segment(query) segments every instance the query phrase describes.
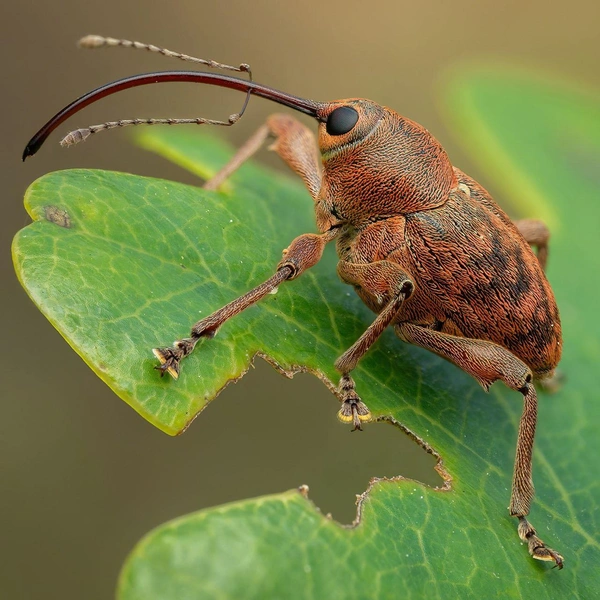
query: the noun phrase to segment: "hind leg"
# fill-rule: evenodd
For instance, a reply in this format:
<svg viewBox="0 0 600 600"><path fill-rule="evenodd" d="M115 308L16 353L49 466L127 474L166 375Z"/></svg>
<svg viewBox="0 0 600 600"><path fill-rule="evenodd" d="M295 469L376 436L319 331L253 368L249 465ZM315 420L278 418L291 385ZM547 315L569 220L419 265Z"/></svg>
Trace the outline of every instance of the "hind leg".
<svg viewBox="0 0 600 600"><path fill-rule="evenodd" d="M525 219L513 222L528 243L536 247L538 260L543 270L545 271L548 255L548 242L550 237L550 233L547 227L542 221L538 220Z"/></svg>
<svg viewBox="0 0 600 600"><path fill-rule="evenodd" d="M519 359L503 347L488 341L453 336L407 323L401 323L395 327L400 338L407 342L423 347L447 359L474 377L487 390L494 381L501 380L510 388L520 392L523 396L524 404L523 412L520 420L509 510L511 515L518 518L518 533L521 539L528 544L529 553L538 560L553 561L558 568L563 568L563 557L543 542L527 519L534 492L532 477L532 454L537 418L537 394L532 382L532 371Z"/></svg>

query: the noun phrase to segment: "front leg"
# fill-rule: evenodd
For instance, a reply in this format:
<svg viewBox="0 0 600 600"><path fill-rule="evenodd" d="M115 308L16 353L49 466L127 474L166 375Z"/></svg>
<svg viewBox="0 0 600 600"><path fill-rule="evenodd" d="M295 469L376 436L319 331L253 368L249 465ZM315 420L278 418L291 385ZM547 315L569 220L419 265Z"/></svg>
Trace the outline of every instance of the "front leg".
<svg viewBox="0 0 600 600"><path fill-rule="evenodd" d="M296 278L309 268L315 265L321 258L325 245L337 236L337 230L331 230L323 234L304 234L296 238L283 253L283 257L277 267L276 273L266 281L195 324L192 328L190 337L178 340L174 343L172 347L154 348L153 353L160 362L156 368L160 371L162 377L166 371L175 379L179 378L180 368L180 361L191 353L201 338L212 338L224 322L257 302L278 287L282 282Z"/></svg>
<svg viewBox="0 0 600 600"><path fill-rule="evenodd" d="M403 303L414 292L414 284L408 275L395 263L388 261L379 261L368 264L362 264L339 261L338 272L342 280L374 298L375 304L383 308L375 320L353 345L336 361L335 366L342 376L338 388L338 395L342 403L338 416L341 421L353 424L355 430L361 430L361 423L371 420L370 411L357 394L354 381L350 376L350 372L354 369L361 358L395 318Z"/></svg>
<svg viewBox="0 0 600 600"><path fill-rule="evenodd" d="M315 138L311 131L296 119L286 114L273 114L267 120L266 124L260 127L238 150L226 165L211 179L204 185L204 189L215 190L263 145L268 138L274 139L268 149L276 151L290 168L300 176L311 194L313 201L317 199L321 183L320 159Z"/></svg>
<svg viewBox="0 0 600 600"><path fill-rule="evenodd" d="M494 381L501 380L510 388L523 393L524 409L520 420L509 510L511 515L518 518L518 533L521 539L528 544L529 553L538 560L553 561L559 568L563 567L563 557L543 542L526 518L529 513L531 501L534 495L534 488L532 478L532 454L537 418L537 398L536 391L532 383L532 373L529 367L505 348L489 341L454 336L408 323L401 323L396 326L397 335L405 341L425 348L452 362L471 375L487 390Z"/></svg>

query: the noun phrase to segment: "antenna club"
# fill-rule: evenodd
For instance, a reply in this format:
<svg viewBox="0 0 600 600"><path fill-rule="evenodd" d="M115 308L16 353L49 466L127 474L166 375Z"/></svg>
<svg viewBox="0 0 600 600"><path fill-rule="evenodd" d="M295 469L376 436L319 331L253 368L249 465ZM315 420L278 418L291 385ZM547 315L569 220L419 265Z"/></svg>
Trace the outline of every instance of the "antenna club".
<svg viewBox="0 0 600 600"><path fill-rule="evenodd" d="M79 129L69 132L64 138L59 141L61 147L69 147L78 143L85 141L94 131L90 128L85 128L83 129Z"/></svg>
<svg viewBox="0 0 600 600"><path fill-rule="evenodd" d="M78 46L84 48L97 48L103 46L106 42L106 38L96 35L88 35L78 40Z"/></svg>

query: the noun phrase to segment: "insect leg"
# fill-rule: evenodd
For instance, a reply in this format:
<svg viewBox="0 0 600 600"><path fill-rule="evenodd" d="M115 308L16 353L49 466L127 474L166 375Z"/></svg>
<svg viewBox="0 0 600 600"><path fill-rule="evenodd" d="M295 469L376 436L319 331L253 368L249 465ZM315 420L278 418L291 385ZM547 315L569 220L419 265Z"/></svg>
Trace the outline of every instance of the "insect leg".
<svg viewBox="0 0 600 600"><path fill-rule="evenodd" d="M256 152L269 137L275 138L269 149L276 151L292 170L300 176L314 199L316 199L319 192L321 179L320 161L315 137L309 129L293 117L283 114L274 114L269 117L264 125L241 147L227 164L210 180L205 184L204 189L215 190L250 157Z"/></svg>
<svg viewBox="0 0 600 600"><path fill-rule="evenodd" d="M260 149L263 144L270 134L268 126L265 124L260 127L236 152L229 162L216 173L211 179L207 180L203 187L205 190L217 190L222 184L228 178L247 160Z"/></svg>
<svg viewBox="0 0 600 600"><path fill-rule="evenodd" d="M355 391L355 384L350 374L362 357L379 337L396 316L402 304L413 292L414 284L400 266L390 261L379 261L368 264L362 264L339 261L338 272L342 280L372 297L375 304L384 307L375 320L352 346L336 361L335 366L342 375L337 392L342 404L337 416L341 421L354 424L354 430L361 429L361 423L371 419L369 410Z"/></svg>
<svg viewBox="0 0 600 600"><path fill-rule="evenodd" d="M532 477L532 454L537 418L537 396L532 381L532 371L519 359L506 349L492 342L454 336L408 323L396 324L396 333L405 341L425 348L452 362L474 377L487 390L494 381L501 380L509 387L522 393L524 401L524 409L520 420L509 510L511 515L518 518L518 532L521 539L528 544L529 553L538 560L554 561L560 569L563 565L563 557L545 544L537 535L535 530L526 519L534 493Z"/></svg>
<svg viewBox="0 0 600 600"><path fill-rule="evenodd" d="M257 302L278 287L282 282L296 278L307 269L315 265L321 258L325 245L336 237L338 230L331 230L323 234L304 234L294 239L290 245L283 253L283 258L278 265L276 273L266 281L195 324L192 328L190 337L178 340L170 347L154 348L153 353L160 362L156 368L161 371L161 377L166 371L175 379L179 378L180 368L180 361L191 353L201 338L212 338L224 322Z"/></svg>
<svg viewBox="0 0 600 600"><path fill-rule="evenodd" d="M550 236L549 228L540 220L525 219L513 222L528 243L536 247L538 260L543 270L545 271L548 254L548 243Z"/></svg>

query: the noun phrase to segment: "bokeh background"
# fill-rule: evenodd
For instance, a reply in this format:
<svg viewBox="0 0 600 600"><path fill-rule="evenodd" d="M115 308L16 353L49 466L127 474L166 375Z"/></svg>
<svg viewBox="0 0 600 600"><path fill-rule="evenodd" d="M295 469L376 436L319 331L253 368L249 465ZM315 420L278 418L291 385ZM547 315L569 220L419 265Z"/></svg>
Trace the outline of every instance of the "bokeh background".
<svg viewBox="0 0 600 600"><path fill-rule="evenodd" d="M434 460L400 432L386 425L371 426L360 436L335 422L336 401L321 383L308 374L287 381L260 360L241 382L228 387L182 437L170 438L149 425L99 381L32 305L13 274L9 245L15 232L30 222L21 204L26 185L48 171L73 167L105 168L198 183L191 175L133 146L125 132L107 132L72 150L60 149L56 133L39 155L22 165L19 157L27 140L52 114L81 93L130 73L187 67L175 61L128 49L78 50L74 42L87 32L134 39L233 64L251 63L256 80L299 95L320 100L357 96L372 98L425 125L444 143L454 163L494 190L461 151L440 116L443 77L468 62L506 62L564 74L594 85L600 84L599 41L600 4L595 1L550 2L539 0L429 2L324 0L243 2L236 0L151 3L140 0L48 1L3 2L0 9L3 86L0 98L3 119L1 153L3 196L1 270L2 365L3 375L0 421L0 597L5 598L111 598L119 568L129 550L147 530L171 518L208 506L309 484L312 498L321 509L347 524L355 517L354 495L363 491L370 476L403 475L434 485L440 481L433 469ZM200 116L222 118L238 110L242 98L229 91L180 84L133 90L97 104L75 118L71 128L118 118ZM254 98L243 120L233 128L214 132L239 145L275 107ZM298 402L314 417L308 424L299 414ZM265 152L258 158L280 169L278 161Z"/></svg>

